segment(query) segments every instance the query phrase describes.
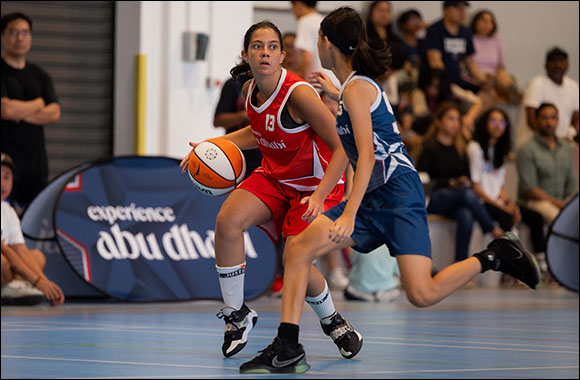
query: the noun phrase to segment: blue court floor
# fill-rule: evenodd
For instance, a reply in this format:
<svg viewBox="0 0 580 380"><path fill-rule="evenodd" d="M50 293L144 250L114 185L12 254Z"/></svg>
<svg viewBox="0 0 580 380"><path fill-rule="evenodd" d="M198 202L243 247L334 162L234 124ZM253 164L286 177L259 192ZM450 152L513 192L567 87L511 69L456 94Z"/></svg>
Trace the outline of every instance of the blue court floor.
<svg viewBox="0 0 580 380"><path fill-rule="evenodd" d="M393 303L373 304L344 301L342 293L332 293L337 307L364 336L364 347L354 360L342 359L333 343L322 333L315 314L306 305L301 328L301 341L306 351L311 370L303 375L281 376L256 376L263 378L569 378L579 379L579 295L555 286L549 286L537 291L522 288L480 288L460 290L432 308L418 309L409 304L403 295ZM252 378L238 373L238 367L268 345L276 334L279 321L280 300L263 297L247 303L259 312L259 320L245 349L233 358L224 359L221 354L223 322L215 317L222 303L211 301L172 303L127 304L72 302L54 308L45 304L33 307L2 307L1 328L1 378L100 378L172 379L193 378Z"/></svg>

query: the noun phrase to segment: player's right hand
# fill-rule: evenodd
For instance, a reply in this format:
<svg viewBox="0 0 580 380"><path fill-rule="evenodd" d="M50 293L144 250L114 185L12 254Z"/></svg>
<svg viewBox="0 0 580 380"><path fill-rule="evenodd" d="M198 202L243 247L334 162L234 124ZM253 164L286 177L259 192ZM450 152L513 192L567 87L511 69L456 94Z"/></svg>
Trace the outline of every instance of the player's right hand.
<svg viewBox="0 0 580 380"><path fill-rule="evenodd" d="M192 153L193 155L193 151L198 144L199 146L199 143L195 143L190 141L189 144L192 148L192 149L184 158L181 162L179 166L180 167L182 168L181 173L183 174L185 171L187 167L187 162L188 162L191 155Z"/></svg>
<svg viewBox="0 0 580 380"><path fill-rule="evenodd" d="M60 287L45 277L44 277L39 280L36 287L44 293L46 298L52 306L55 306L63 303L65 299L64 295Z"/></svg>

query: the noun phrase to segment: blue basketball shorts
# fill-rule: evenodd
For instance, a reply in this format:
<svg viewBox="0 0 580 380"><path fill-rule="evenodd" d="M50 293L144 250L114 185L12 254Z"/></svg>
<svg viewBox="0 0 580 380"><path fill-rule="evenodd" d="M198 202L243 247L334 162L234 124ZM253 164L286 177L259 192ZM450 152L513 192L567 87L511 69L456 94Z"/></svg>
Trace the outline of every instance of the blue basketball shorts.
<svg viewBox="0 0 580 380"><path fill-rule="evenodd" d="M391 179L384 185L366 194L362 201L356 216L354 231L351 238L358 244L352 248L360 252L365 253L370 252L382 245L386 244L392 256L407 254L416 254L431 257L431 246L428 227L424 191L417 172L413 172L400 175ZM333 221L342 215L346 202L342 202L323 213Z"/></svg>

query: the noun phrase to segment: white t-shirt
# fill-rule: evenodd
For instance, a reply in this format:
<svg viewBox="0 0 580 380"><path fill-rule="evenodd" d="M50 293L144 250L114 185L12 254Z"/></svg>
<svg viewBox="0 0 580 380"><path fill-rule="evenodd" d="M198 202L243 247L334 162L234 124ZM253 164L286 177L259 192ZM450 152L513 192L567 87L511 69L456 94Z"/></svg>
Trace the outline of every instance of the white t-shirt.
<svg viewBox="0 0 580 380"><path fill-rule="evenodd" d="M307 51L312 55L312 71L323 71L331 80L337 89L341 88L339 81L332 71L328 70L322 68L318 52L317 44L318 38L318 32L320 28L320 24L324 18L321 14L314 12L300 17L297 21L297 27L295 43L295 48Z"/></svg>
<svg viewBox="0 0 580 380"><path fill-rule="evenodd" d="M8 202L2 200L1 205L1 238L7 246L18 244L24 244L24 240L21 228L20 220L16 212Z"/></svg>
<svg viewBox="0 0 580 380"><path fill-rule="evenodd" d="M498 200L505 180L505 165L502 165L499 169L495 169L493 165L494 147L489 147L488 154L489 160L486 161L483 152L482 148L479 143L475 141L471 141L468 145L467 149L470 165L470 173L472 182L478 184L482 189L491 199Z"/></svg>
<svg viewBox="0 0 580 380"><path fill-rule="evenodd" d="M543 103L552 103L558 108L559 123L555 134L560 138L567 138L570 132L572 116L575 111L579 110L579 87L576 81L566 76L563 79L562 86L553 82L547 75L543 74L535 77L531 80L525 91L520 112L516 141L516 146L519 147L531 137L533 133L527 124L526 107L538 108Z"/></svg>

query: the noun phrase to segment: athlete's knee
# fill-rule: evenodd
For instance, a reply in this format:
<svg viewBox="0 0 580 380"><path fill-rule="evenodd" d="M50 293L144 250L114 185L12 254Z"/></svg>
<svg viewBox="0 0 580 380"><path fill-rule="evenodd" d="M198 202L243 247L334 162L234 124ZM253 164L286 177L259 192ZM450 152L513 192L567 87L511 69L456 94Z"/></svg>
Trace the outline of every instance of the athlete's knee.
<svg viewBox="0 0 580 380"><path fill-rule="evenodd" d="M289 265L310 265L314 259L313 254L312 247L310 247L308 243L304 241L300 235L288 240L285 247L283 255L283 262L285 267Z"/></svg>
<svg viewBox="0 0 580 380"><path fill-rule="evenodd" d="M33 257L35 262L39 267L43 271L46 265L46 259L45 255L41 251L37 249L34 249L29 252L33 255Z"/></svg>
<svg viewBox="0 0 580 380"><path fill-rule="evenodd" d="M224 210L220 210L216 218L216 231L219 231L220 234L229 233L237 233L244 230L244 225L243 220L240 216L235 213Z"/></svg>
<svg viewBox="0 0 580 380"><path fill-rule="evenodd" d="M415 306L421 308L430 306L436 303L436 293L430 288L426 286L422 286L420 287L412 287L405 290L408 300Z"/></svg>

